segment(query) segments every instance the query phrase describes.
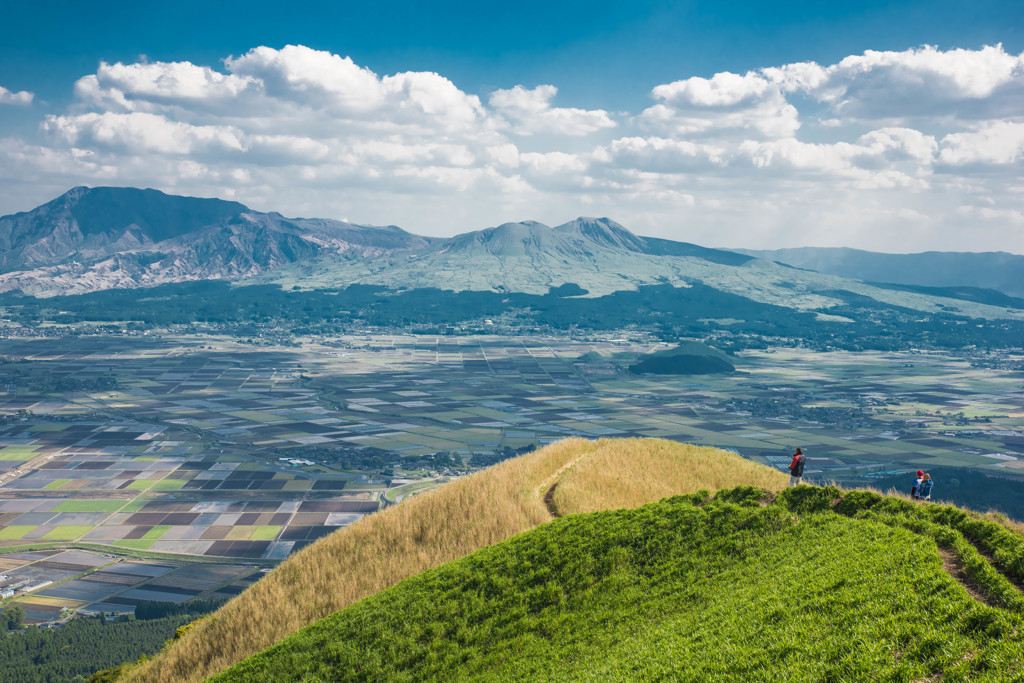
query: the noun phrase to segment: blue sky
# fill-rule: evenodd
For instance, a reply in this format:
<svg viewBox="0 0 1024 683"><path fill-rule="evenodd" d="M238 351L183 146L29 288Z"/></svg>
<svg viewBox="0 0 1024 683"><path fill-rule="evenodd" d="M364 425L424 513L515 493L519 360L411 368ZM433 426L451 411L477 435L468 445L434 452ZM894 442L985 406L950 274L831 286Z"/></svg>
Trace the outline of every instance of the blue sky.
<svg viewBox="0 0 1024 683"><path fill-rule="evenodd" d="M174 3L100 2L10 3L4 10L9 28L0 44L0 76L8 89L32 90L56 102L68 97L72 81L94 69L100 60L130 62L145 54L153 61L187 60L209 64L259 45L299 44L344 55L382 74L417 69L442 73L466 91L479 92L515 84L557 83L563 93L582 98L581 106L609 106L609 93L624 105L646 99L651 83L667 82L681 76L710 76L721 71L743 71L769 65L809 60L831 62L866 50L899 50L930 43L946 48L1002 43L1014 54L1024 49L1024 7L1016 0L890 2L871 0L849 3L797 2L700 2L576 0L526 0L508 3L454 2L354 2L302 3L311 9L284 12L282 2L183 1Z"/></svg>
<svg viewBox="0 0 1024 683"><path fill-rule="evenodd" d="M1019 2L571 2L328 3L192 2L161 4L114 2L15 3L5 9L5 39L0 42L0 214L29 209L74 185L146 185L172 192L239 199L256 209L399 225L423 234L452 234L528 217L554 224L582 214L610 215L638 233L724 246L846 245L889 251L1004 249L1024 254L1024 177L1024 13Z"/></svg>

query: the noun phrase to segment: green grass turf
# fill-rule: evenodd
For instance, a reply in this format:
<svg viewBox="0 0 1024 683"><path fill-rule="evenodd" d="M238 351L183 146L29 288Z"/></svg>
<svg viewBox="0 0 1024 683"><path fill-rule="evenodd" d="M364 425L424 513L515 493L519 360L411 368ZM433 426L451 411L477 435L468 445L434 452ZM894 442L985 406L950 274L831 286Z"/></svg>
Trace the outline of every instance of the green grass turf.
<svg viewBox="0 0 1024 683"><path fill-rule="evenodd" d="M999 681L1024 679L1024 598L975 548L983 547L1002 571L1017 578L1024 573L1024 539L995 524L977 520L954 508L918 505L869 493L805 486L787 491L763 507L764 493L746 487L724 492L707 502L702 495L679 497L637 509L574 516L562 519L408 580L322 620L219 675L212 681L471 680L587 681L596 680L777 681ZM936 543L959 556L967 574L993 606L976 601L944 568Z"/></svg>

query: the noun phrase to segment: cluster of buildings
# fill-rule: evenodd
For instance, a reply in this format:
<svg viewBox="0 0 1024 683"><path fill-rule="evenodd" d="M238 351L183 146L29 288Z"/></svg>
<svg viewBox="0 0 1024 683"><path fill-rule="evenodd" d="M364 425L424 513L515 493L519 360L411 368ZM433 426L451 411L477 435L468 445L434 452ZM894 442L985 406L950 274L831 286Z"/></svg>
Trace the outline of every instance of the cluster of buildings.
<svg viewBox="0 0 1024 683"><path fill-rule="evenodd" d="M30 593L52 584L53 580L46 580L42 582L33 584L31 579L22 579L9 584L0 585L0 599L4 599L12 597L17 593ZM11 578L6 574L0 574L0 583L6 582Z"/></svg>

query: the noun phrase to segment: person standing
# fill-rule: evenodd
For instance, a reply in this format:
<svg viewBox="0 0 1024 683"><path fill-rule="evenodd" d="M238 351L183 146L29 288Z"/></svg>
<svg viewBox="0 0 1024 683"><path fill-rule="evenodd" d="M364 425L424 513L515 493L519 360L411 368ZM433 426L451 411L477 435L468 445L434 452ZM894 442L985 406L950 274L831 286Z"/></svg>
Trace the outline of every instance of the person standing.
<svg viewBox="0 0 1024 683"><path fill-rule="evenodd" d="M911 497L916 500L920 498L920 487L923 480L924 473L921 469L916 472L916 477L912 486Z"/></svg>
<svg viewBox="0 0 1024 683"><path fill-rule="evenodd" d="M929 474L924 472L918 491L918 498L924 500L930 500L933 483Z"/></svg>
<svg viewBox="0 0 1024 683"><path fill-rule="evenodd" d="M806 459L800 447L797 447L794 454L789 468L791 475L789 486L792 487L801 484Z"/></svg>

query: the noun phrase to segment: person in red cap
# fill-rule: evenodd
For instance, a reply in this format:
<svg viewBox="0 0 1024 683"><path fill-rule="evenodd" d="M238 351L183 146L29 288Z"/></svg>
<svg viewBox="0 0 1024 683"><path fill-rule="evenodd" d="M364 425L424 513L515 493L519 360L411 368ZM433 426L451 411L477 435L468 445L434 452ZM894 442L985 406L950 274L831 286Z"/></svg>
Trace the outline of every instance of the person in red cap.
<svg viewBox="0 0 1024 683"><path fill-rule="evenodd" d="M806 457L803 455L802 448L797 447L794 454L789 468L791 475L789 486L795 486L801 483L803 474Z"/></svg>
<svg viewBox="0 0 1024 683"><path fill-rule="evenodd" d="M917 470L916 474L916 478L913 484L911 494L912 499L920 499L920 487L923 480L924 472L921 470Z"/></svg>

